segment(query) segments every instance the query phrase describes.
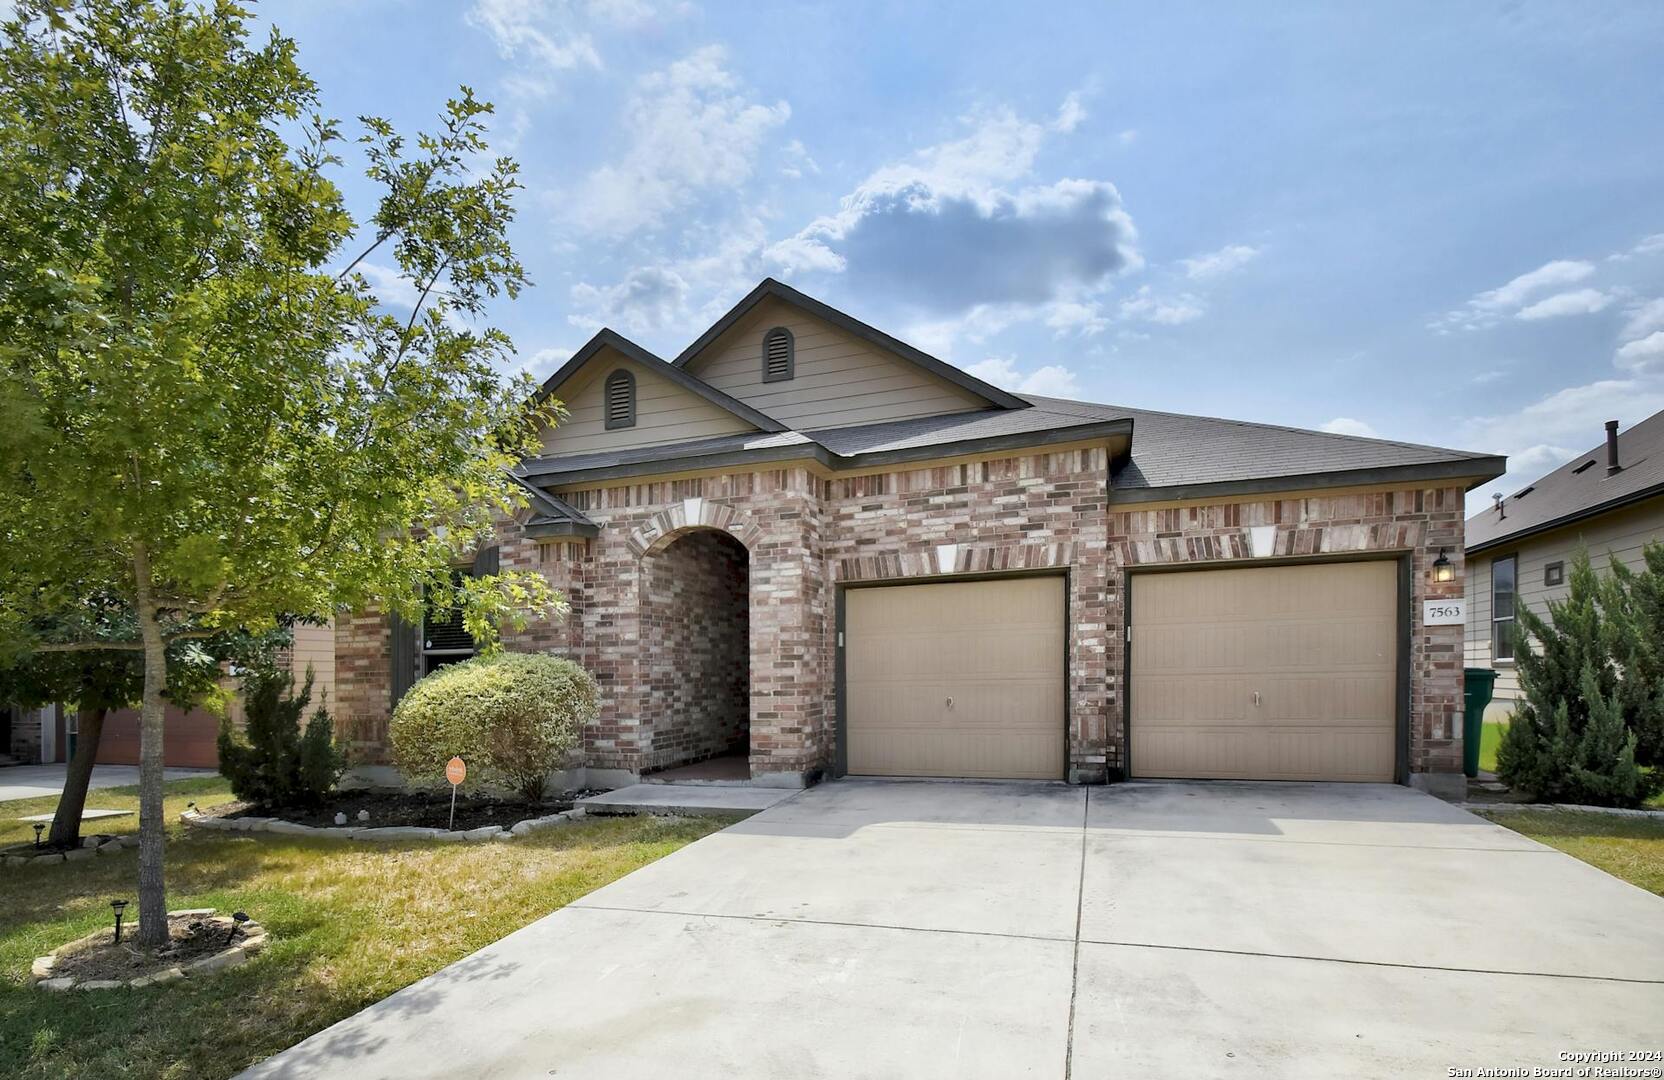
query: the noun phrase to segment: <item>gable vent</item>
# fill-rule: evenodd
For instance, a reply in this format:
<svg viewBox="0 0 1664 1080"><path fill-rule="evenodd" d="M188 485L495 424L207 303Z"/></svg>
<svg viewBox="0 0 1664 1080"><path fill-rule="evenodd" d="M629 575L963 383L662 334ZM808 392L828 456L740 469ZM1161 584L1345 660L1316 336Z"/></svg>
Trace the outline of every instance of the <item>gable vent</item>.
<svg viewBox="0 0 1664 1080"><path fill-rule="evenodd" d="M619 370L609 374L605 382L604 399L605 428L612 429L633 427L635 423L635 378L629 371Z"/></svg>
<svg viewBox="0 0 1664 1080"><path fill-rule="evenodd" d="M787 381L793 378L795 365L794 342L791 332L783 327L775 327L766 334L764 340L763 382Z"/></svg>

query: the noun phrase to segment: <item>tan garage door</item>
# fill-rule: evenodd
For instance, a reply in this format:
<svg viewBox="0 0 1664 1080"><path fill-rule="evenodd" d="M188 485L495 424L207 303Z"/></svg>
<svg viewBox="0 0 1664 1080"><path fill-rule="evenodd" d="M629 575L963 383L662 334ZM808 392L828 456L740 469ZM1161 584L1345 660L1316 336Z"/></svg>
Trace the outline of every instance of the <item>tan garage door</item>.
<svg viewBox="0 0 1664 1080"><path fill-rule="evenodd" d="M1143 574L1133 579L1130 652L1131 768L1133 776L1294 780L1392 781L1395 769L1397 650L1397 565L1392 561Z"/></svg>
<svg viewBox="0 0 1664 1080"><path fill-rule="evenodd" d="M1061 576L978 582L850 589L845 594L845 696L847 771L853 774L1057 779L1063 777L1065 716L1065 602Z"/></svg>

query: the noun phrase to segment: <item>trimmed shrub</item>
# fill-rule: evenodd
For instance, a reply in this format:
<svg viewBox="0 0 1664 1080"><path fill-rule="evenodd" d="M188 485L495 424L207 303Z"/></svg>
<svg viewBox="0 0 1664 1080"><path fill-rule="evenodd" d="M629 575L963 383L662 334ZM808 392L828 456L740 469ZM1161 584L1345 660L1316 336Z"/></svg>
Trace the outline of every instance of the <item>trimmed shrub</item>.
<svg viewBox="0 0 1664 1080"><path fill-rule="evenodd" d="M462 757L469 767L469 777L504 784L531 801L542 799L550 773L564 766L580 740L582 726L598 714L598 686L588 672L571 660L538 654L499 653L444 667L418 682L395 708L389 733L394 764L409 779L418 784L435 782L443 776L445 765L453 755Z"/></svg>
<svg viewBox="0 0 1664 1080"><path fill-rule="evenodd" d="M218 740L220 770L239 799L262 806L309 808L321 805L338 782L346 767L345 755L335 745L332 719L321 704L302 728L301 722L310 702L315 675L309 666L299 694L295 696L293 675L286 670L257 669L243 680L245 729L238 734L227 719L222 720Z"/></svg>

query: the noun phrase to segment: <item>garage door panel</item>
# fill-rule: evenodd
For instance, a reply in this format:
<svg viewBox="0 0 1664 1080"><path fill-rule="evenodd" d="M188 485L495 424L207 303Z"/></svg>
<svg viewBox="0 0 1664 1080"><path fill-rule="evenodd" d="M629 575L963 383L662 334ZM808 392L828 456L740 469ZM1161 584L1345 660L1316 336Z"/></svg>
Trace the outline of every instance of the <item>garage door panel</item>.
<svg viewBox="0 0 1664 1080"><path fill-rule="evenodd" d="M1132 649L1130 666L1131 766L1134 776L1300 779L1391 780L1395 763L1397 690L1397 567L1383 561L1164 573L1137 578L1131 592Z"/></svg>
<svg viewBox="0 0 1664 1080"><path fill-rule="evenodd" d="M1065 752L1064 590L1061 577L1050 577L855 589L845 593L845 746L847 770L855 774L1055 779L1062 775Z"/></svg>

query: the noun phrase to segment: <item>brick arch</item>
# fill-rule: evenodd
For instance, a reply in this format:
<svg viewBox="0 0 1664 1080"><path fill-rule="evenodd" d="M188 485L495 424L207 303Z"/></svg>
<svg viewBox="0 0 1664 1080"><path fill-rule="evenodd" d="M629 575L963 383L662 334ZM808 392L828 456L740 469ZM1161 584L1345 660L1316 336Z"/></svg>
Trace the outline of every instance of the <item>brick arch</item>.
<svg viewBox="0 0 1664 1080"><path fill-rule="evenodd" d="M727 533L737 539L750 553L763 530L743 516L732 506L700 497L690 497L655 514L630 534L629 544L638 556L644 557L660 553L678 538L691 530L707 528Z"/></svg>

